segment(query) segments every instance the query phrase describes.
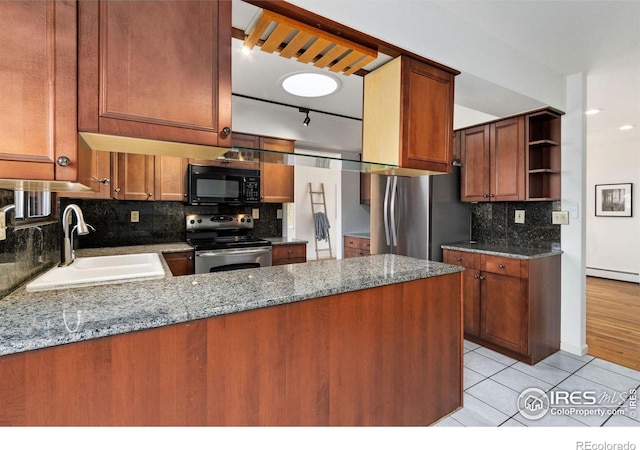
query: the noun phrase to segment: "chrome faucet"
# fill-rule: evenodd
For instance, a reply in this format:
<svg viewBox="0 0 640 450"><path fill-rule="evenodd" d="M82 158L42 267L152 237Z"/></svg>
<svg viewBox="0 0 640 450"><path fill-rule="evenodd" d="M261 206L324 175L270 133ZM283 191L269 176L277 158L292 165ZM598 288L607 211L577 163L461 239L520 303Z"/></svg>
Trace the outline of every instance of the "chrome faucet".
<svg viewBox="0 0 640 450"><path fill-rule="evenodd" d="M77 230L78 235L85 235L89 233L89 228L95 231L95 229L84 221L83 213L78 205L74 204L69 204L65 209L62 215L62 223L64 235L63 248L64 253L63 258L59 266L63 267L71 264L75 259L75 252L73 248L73 232ZM72 212L76 215L77 225L72 228L70 226L73 216Z"/></svg>

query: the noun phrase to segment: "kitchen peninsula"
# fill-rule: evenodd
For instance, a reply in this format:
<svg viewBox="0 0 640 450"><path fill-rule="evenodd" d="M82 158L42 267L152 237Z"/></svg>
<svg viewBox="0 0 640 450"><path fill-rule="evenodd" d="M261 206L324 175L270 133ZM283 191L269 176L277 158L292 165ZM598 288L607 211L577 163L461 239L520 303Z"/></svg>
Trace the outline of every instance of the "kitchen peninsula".
<svg viewBox="0 0 640 450"><path fill-rule="evenodd" d="M164 279L28 293L23 286L0 302L0 403L0 425L205 425L429 425L462 405L462 322L461 299L462 267L393 255L375 256L178 277L167 274Z"/></svg>

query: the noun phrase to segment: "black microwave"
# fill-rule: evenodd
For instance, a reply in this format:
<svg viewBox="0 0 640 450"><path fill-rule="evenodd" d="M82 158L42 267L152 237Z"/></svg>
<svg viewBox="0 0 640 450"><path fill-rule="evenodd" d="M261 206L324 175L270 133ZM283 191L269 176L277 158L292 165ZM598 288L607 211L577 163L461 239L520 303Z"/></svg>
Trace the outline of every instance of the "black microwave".
<svg viewBox="0 0 640 450"><path fill-rule="evenodd" d="M226 168L211 166L190 164L188 168L188 203L194 205L225 204L258 204L260 200L260 170Z"/></svg>

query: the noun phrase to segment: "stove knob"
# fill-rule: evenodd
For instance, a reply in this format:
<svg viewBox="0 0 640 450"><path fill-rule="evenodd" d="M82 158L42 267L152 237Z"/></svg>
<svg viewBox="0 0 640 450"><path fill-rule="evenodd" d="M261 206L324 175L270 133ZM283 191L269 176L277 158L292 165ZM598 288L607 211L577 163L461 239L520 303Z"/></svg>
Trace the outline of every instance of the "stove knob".
<svg viewBox="0 0 640 450"><path fill-rule="evenodd" d="M190 224L194 224L195 222L195 220L191 219L190 222Z"/></svg>
<svg viewBox="0 0 640 450"><path fill-rule="evenodd" d="M211 222L215 222L215 218L213 217L211 217L210 220Z"/></svg>
<svg viewBox="0 0 640 450"><path fill-rule="evenodd" d="M197 221L198 223L202 223L202 219L198 219Z"/></svg>
<svg viewBox="0 0 640 450"><path fill-rule="evenodd" d="M248 218L246 219L247 223L251 222L251 218Z"/></svg>
<svg viewBox="0 0 640 450"><path fill-rule="evenodd" d="M244 223L245 221L244 217L243 219L242 217L241 222Z"/></svg>

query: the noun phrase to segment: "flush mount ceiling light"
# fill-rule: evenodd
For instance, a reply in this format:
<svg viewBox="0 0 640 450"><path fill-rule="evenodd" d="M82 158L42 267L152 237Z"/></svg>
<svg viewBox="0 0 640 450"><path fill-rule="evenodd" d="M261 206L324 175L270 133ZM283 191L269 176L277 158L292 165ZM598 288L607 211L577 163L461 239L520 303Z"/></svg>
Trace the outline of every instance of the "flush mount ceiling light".
<svg viewBox="0 0 640 450"><path fill-rule="evenodd" d="M619 130L626 131L633 129L635 126L633 125L627 124L622 126L621 127L620 125Z"/></svg>
<svg viewBox="0 0 640 450"><path fill-rule="evenodd" d="M281 84L284 90L293 95L304 97L322 97L333 93L338 89L339 85L338 80L328 75L317 73L297 73L285 76L282 80Z"/></svg>
<svg viewBox="0 0 640 450"><path fill-rule="evenodd" d="M603 110L600 108L590 108L592 109L588 109L585 113L587 115L594 115L599 113Z"/></svg>

